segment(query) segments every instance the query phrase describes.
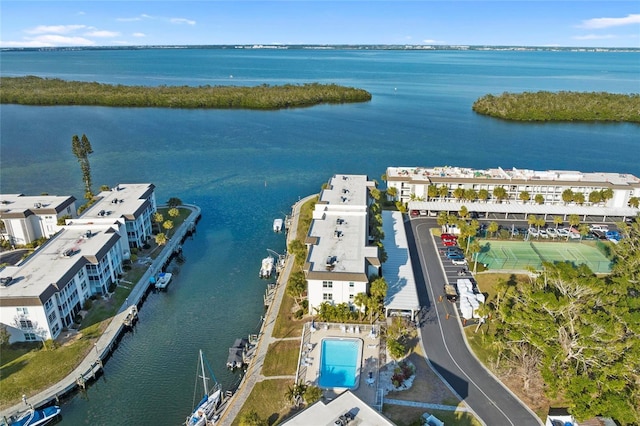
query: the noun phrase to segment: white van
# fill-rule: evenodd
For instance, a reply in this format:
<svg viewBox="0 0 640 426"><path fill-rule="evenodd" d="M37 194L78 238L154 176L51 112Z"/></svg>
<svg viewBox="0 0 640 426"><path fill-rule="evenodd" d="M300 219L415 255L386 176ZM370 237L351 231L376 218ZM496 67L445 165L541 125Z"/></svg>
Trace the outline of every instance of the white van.
<svg viewBox="0 0 640 426"><path fill-rule="evenodd" d="M597 231L604 232L606 233L609 229L608 230L608 225L600 224L595 224L589 226L590 231Z"/></svg>

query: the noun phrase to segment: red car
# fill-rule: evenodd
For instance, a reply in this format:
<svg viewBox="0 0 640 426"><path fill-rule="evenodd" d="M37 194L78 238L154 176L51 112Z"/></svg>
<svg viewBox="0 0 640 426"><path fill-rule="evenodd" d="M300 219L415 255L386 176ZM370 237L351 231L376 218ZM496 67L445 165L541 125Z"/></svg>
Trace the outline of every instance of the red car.
<svg viewBox="0 0 640 426"><path fill-rule="evenodd" d="M440 237L442 241L447 240L452 240L456 241L458 238L458 237L452 234L446 233L442 233Z"/></svg>
<svg viewBox="0 0 640 426"><path fill-rule="evenodd" d="M441 242L446 246L453 246L457 245L457 241L452 239L445 239Z"/></svg>

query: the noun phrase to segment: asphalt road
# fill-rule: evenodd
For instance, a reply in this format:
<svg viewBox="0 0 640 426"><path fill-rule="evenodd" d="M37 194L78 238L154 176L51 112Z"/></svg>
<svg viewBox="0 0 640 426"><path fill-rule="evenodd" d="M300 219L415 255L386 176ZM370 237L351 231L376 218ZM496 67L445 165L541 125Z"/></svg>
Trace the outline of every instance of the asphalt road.
<svg viewBox="0 0 640 426"><path fill-rule="evenodd" d="M411 219L410 226L406 227L420 302L426 308L421 321L420 331L425 353L431 364L463 400L486 425L539 425L543 423L493 376L485 368L469 350L464 339L456 306L445 299L439 302L439 296L443 295L443 286L446 280L443 265L448 271L447 275L457 274L461 267L449 267L450 262L441 263L440 258L429 229L437 226L435 219L420 219Z"/></svg>

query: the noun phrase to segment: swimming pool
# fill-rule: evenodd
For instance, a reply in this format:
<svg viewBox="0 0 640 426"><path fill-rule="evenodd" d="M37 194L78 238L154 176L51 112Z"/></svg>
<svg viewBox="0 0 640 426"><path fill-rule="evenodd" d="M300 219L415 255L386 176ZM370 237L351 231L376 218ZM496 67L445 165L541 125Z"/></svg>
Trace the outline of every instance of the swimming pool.
<svg viewBox="0 0 640 426"><path fill-rule="evenodd" d="M323 388L343 388L354 389L358 387L357 378L361 361L362 347L362 340L350 338L324 338L321 344L319 386Z"/></svg>

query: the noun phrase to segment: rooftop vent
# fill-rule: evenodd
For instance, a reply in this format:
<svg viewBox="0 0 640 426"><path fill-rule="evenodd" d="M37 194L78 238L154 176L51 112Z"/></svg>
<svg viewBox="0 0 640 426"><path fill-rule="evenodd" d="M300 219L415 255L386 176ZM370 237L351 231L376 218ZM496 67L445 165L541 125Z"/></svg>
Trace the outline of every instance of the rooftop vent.
<svg viewBox="0 0 640 426"><path fill-rule="evenodd" d="M85 234L86 238L91 238L92 236L93 235L91 230L87 230Z"/></svg>
<svg viewBox="0 0 640 426"><path fill-rule="evenodd" d="M342 218L337 218L336 220L336 224L339 225L341 225L345 223L345 220Z"/></svg>
<svg viewBox="0 0 640 426"><path fill-rule="evenodd" d="M343 232L337 229L334 232L334 236L335 238L339 238L343 236Z"/></svg>
<svg viewBox="0 0 640 426"><path fill-rule="evenodd" d="M80 251L79 248L75 247L73 248L68 249L64 251L63 250L62 256L65 257L71 257Z"/></svg>
<svg viewBox="0 0 640 426"><path fill-rule="evenodd" d="M38 209L42 207L42 204L40 203L34 203L34 208L37 208Z"/></svg>
<svg viewBox="0 0 640 426"><path fill-rule="evenodd" d="M8 277L4 277L0 278L0 286L5 287L9 286L11 283L13 279L11 276L6 276Z"/></svg>
<svg viewBox="0 0 640 426"><path fill-rule="evenodd" d="M106 214L105 210L101 210L98 212L98 216L104 216Z"/></svg>
<svg viewBox="0 0 640 426"><path fill-rule="evenodd" d="M336 266L337 260L337 256L328 256L326 260L326 265L327 269L331 269Z"/></svg>

